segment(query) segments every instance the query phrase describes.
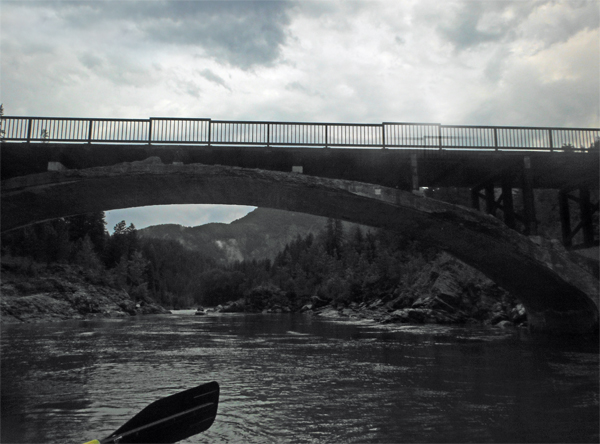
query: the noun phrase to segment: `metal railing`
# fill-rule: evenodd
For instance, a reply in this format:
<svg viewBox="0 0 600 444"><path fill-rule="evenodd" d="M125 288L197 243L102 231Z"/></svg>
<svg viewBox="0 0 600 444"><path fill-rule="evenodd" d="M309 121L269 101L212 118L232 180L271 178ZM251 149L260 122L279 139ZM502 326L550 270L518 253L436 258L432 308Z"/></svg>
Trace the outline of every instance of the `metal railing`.
<svg viewBox="0 0 600 444"><path fill-rule="evenodd" d="M49 142L176 144L225 145L246 145L318 147L415 148L421 149L502 151L507 150L544 151L586 151L599 148L600 140L600 128L568 128L445 125L440 124L385 122L377 124L239 121L213 120L205 118L96 119L4 116L0 120L0 138L6 141Z"/></svg>

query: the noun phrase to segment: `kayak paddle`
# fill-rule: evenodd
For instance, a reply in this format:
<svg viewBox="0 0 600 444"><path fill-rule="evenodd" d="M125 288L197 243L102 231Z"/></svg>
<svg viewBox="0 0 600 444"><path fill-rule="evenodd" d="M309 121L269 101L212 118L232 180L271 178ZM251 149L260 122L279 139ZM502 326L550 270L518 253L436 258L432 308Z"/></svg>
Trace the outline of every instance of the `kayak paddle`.
<svg viewBox="0 0 600 444"><path fill-rule="evenodd" d="M166 397L153 402L146 407L108 437L100 440L93 440L84 444L139 443L173 443L207 430L212 424L216 416L220 390L217 382L211 382Z"/></svg>

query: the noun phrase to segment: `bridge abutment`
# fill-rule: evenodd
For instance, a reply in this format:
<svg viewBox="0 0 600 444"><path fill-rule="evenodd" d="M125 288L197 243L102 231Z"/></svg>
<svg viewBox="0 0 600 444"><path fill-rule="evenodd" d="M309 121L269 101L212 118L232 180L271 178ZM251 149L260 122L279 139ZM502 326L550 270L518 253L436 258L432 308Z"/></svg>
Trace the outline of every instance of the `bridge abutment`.
<svg viewBox="0 0 600 444"><path fill-rule="evenodd" d="M598 320L590 310L575 310L566 312L550 310L538 311L528 310L526 306L528 327L530 331L535 332L566 335L575 335L598 334Z"/></svg>

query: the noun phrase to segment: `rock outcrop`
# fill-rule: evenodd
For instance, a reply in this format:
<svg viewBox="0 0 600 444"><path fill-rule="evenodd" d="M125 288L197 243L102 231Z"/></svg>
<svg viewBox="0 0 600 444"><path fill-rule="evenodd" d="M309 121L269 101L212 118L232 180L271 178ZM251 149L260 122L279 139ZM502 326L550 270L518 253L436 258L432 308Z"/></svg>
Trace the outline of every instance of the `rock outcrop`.
<svg viewBox="0 0 600 444"><path fill-rule="evenodd" d="M316 295L310 298L310 302L301 307L299 311L321 317L367 319L382 323L443 324L471 324L494 325L502 327L527 325L527 316L524 306L510 294L475 269L446 253L442 253L432 262L423 267L414 282L399 286L393 293L360 303L343 304L325 300ZM218 312L245 312L282 313L294 311L290 303L286 303L283 292L274 286L257 288L245 298L217 307ZM261 301L260 305L255 304L257 300Z"/></svg>

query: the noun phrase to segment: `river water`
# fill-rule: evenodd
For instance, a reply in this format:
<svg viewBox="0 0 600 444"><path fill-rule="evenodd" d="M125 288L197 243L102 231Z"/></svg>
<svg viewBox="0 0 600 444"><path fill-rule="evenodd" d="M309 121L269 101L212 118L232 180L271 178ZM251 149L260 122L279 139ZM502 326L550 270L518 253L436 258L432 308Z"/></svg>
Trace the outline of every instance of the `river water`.
<svg viewBox="0 0 600 444"><path fill-rule="evenodd" d="M190 312L123 319L1 326L1 441L27 443L80 443L107 436L147 404L159 398L214 379L222 385L218 417L209 431L185 440L189 443L262 443L277 442L312 443L369 442L599 442L599 343L532 337L524 331L440 326L380 326L368 323L349 323L298 315L227 315L193 316Z"/></svg>

